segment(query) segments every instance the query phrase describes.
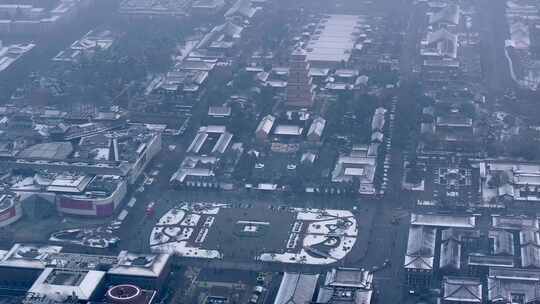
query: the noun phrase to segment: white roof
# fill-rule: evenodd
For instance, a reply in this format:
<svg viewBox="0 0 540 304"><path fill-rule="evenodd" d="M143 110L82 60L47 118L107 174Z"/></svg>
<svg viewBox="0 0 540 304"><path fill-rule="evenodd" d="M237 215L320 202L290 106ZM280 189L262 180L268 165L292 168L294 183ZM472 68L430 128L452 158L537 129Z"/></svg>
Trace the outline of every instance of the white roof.
<svg viewBox="0 0 540 304"><path fill-rule="evenodd" d="M300 127L295 125L278 125L275 129L274 134L279 135L287 135L298 136L302 134L303 128Z"/></svg>
<svg viewBox="0 0 540 304"><path fill-rule="evenodd" d="M186 152L189 153L199 153L200 150L206 140L208 136L208 133L205 131L199 131L196 135L194 139L188 148Z"/></svg>
<svg viewBox="0 0 540 304"><path fill-rule="evenodd" d="M417 214L413 213L411 216L411 225L437 226L444 227L474 228L476 224L476 218L473 216L447 215L427 214Z"/></svg>
<svg viewBox="0 0 540 304"><path fill-rule="evenodd" d="M80 300L90 300L95 291L99 286L105 275L105 272L92 270L86 272L65 270L50 268L46 268L37 279L29 290L30 293L34 293L42 295L58 296L59 295L69 296L74 295ZM72 283L64 285L55 285L50 278L59 272L76 275L80 275L85 276L77 283Z"/></svg>
<svg viewBox="0 0 540 304"><path fill-rule="evenodd" d="M123 250L118 254L118 263L108 271L109 274L122 275L132 275L148 277L159 277L163 271L168 262L171 257L169 254L136 254Z"/></svg>
<svg viewBox="0 0 540 304"><path fill-rule="evenodd" d="M231 141L233 136L231 133L227 132L221 134L218 140L214 146L212 150L212 153L218 152L219 153L224 153Z"/></svg>
<svg viewBox="0 0 540 304"><path fill-rule="evenodd" d="M356 168L352 167L354 168L345 168L344 175L351 176L360 176L364 175L365 171L365 169L363 168Z"/></svg>
<svg viewBox="0 0 540 304"><path fill-rule="evenodd" d="M207 132L208 133L225 133L226 131L226 126L220 125L209 125L205 127L201 127L200 130L203 130Z"/></svg>
<svg viewBox="0 0 540 304"><path fill-rule="evenodd" d="M409 231L407 247L407 250L404 263L404 267L410 269L420 269L433 270L435 247L436 229L431 227L419 226L410 226Z"/></svg>
<svg viewBox="0 0 540 304"><path fill-rule="evenodd" d="M259 124L256 130L256 132L261 132L261 131L267 134L270 132L273 125L275 121L275 117L271 115L268 115L264 117Z"/></svg>
<svg viewBox="0 0 540 304"><path fill-rule="evenodd" d="M308 131L308 136L314 134L320 137L322 134L324 130L326 122L326 120L321 117L318 117L314 119Z"/></svg>
<svg viewBox="0 0 540 304"><path fill-rule="evenodd" d="M318 61L338 63L342 61L348 61L350 58L352 50L356 41L355 33L357 29L358 22L361 21L360 16L350 15L330 15L319 23L317 31L321 33L313 35L307 47L307 61Z"/></svg>
<svg viewBox="0 0 540 304"><path fill-rule="evenodd" d="M540 229L539 221L537 218L519 217L506 216L492 215L492 226L496 228L511 230L515 230L530 229L536 230Z"/></svg>
<svg viewBox="0 0 540 304"><path fill-rule="evenodd" d="M60 252L63 247L57 246L45 246L29 244L15 244L3 258L0 262L0 266L9 267L17 267L24 268L41 269L45 268L44 261L47 256L51 254Z"/></svg>

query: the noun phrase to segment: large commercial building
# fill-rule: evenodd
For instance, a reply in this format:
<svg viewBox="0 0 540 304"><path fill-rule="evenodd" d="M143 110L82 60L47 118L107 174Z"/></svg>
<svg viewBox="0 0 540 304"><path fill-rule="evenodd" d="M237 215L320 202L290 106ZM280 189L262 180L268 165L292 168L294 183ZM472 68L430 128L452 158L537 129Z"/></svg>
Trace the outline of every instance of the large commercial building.
<svg viewBox="0 0 540 304"><path fill-rule="evenodd" d="M4 158L1 163L7 167L15 169L43 170L60 173L67 172L83 173L93 175L115 175L123 177L131 184L135 182L151 159L161 150L161 133L152 130L143 125L118 126L113 129L94 123L90 123L61 128L58 132L62 131L62 138L69 138L70 142L66 141L53 141L31 145L11 145L13 151L9 153L13 156ZM74 140L80 138L76 144L71 144ZM49 133L55 131L54 127Z"/></svg>
<svg viewBox="0 0 540 304"><path fill-rule="evenodd" d="M42 210L48 201L59 213L72 215L104 217L111 216L125 196L128 185L134 183L154 156L161 150L161 134L142 125L117 126L116 128L109 128L93 122L81 125L59 126L49 128L48 133L63 138L71 138L71 140L51 141L42 142L31 136L27 138L5 139L4 145L10 147L0 162L7 170L4 179L5 187L20 195L24 207L34 206L29 209Z"/></svg>
<svg viewBox="0 0 540 304"><path fill-rule="evenodd" d="M42 171L38 171L32 176L15 176L14 178L19 180L11 188L11 190L21 195L23 199L33 200L37 197L43 200L48 201L56 207L57 211L64 214L86 216L96 216L100 217L111 216L125 196L127 189L127 184L126 179L119 176L111 175L96 175L65 173L49 173Z"/></svg>
<svg viewBox="0 0 540 304"><path fill-rule="evenodd" d="M151 303L154 298L162 289L170 273L170 256L166 254L136 254L123 251L117 256L93 255L63 252L62 247L56 246L45 246L29 244L15 244L0 260L0 286L9 289L22 296L27 295L22 303L87 303L91 301L119 303L121 298L128 303Z"/></svg>

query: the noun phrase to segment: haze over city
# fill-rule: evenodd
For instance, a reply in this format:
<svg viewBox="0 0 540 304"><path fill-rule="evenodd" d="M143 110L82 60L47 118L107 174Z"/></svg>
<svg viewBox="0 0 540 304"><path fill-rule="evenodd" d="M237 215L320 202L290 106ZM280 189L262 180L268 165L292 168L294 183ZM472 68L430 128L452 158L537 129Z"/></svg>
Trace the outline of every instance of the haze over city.
<svg viewBox="0 0 540 304"><path fill-rule="evenodd" d="M0 0L0 304L540 304L540 0Z"/></svg>

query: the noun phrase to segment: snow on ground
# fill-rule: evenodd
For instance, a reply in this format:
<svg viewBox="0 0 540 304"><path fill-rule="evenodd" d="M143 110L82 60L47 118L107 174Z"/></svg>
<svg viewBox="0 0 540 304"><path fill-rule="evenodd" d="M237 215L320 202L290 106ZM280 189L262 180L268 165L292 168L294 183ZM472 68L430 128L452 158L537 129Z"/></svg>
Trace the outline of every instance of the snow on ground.
<svg viewBox="0 0 540 304"><path fill-rule="evenodd" d="M205 258L212 259L221 258L221 253L217 250L208 250L196 247L192 247L189 242L193 234L197 233L196 243L202 243L206 237L208 230L214 223L215 217L211 216L207 217L203 224L204 228L198 230L197 226L201 220L202 215L217 215L221 207L227 207L227 204L210 204L204 203L196 204L180 203L177 207L170 210L162 216L152 231L150 238L150 245L153 252L164 252L181 256Z"/></svg>
<svg viewBox="0 0 540 304"><path fill-rule="evenodd" d="M333 259L321 257L321 258L311 256L303 249L298 253L293 253L289 252L278 254L264 253L259 256L259 260L267 262L295 263L298 264L323 265L329 264L337 261Z"/></svg>
<svg viewBox="0 0 540 304"><path fill-rule="evenodd" d="M306 221L315 221L326 220L331 219L336 217L340 218L344 218L353 217L352 212L345 210L326 209L300 208L295 208L293 209L297 214L297 220Z"/></svg>
<svg viewBox="0 0 540 304"><path fill-rule="evenodd" d="M358 228L357 221L355 217L351 217L347 219L352 223L349 227L348 225L347 229L344 231L344 235L351 236L355 236L355 238L358 234Z"/></svg>
<svg viewBox="0 0 540 304"><path fill-rule="evenodd" d="M201 203L197 203L193 204L183 203L181 206L182 209L190 212L191 213L209 215L214 215L218 214L220 209L223 208L228 208L229 206L228 204L220 203L208 203L205 202Z"/></svg>
<svg viewBox="0 0 540 304"><path fill-rule="evenodd" d="M157 245L152 247L152 252L166 253L173 254L184 257L190 257L212 259L221 259L221 254L216 250L208 250L195 247L188 247L186 241L181 241L179 242L174 242Z"/></svg>
<svg viewBox="0 0 540 304"><path fill-rule="evenodd" d="M307 233L316 234L328 234L331 232L330 231L327 225L335 225L337 222L336 218L331 220L319 221L310 223L307 229Z"/></svg>
<svg viewBox="0 0 540 304"><path fill-rule="evenodd" d="M325 211L333 216L343 218L353 217L354 216L351 211L345 210L329 209Z"/></svg>
<svg viewBox="0 0 540 304"><path fill-rule="evenodd" d="M353 249L358 231L356 219L350 211L342 210L327 210L303 208L291 208L290 212L296 212L296 221L291 228L291 232L285 250L290 250L283 253L263 253L255 259L270 262L293 263L320 265L333 263L345 257ZM230 208L229 204L205 203L192 204L182 203L175 208L170 210L161 218L152 231L149 244L154 252L164 252L185 257L194 257L212 259L221 259L222 255L219 250L209 250L191 246L195 244L199 244L204 242L211 226L215 223L215 216L206 217L203 224L198 228L202 215L218 215L220 208ZM336 242L340 242L337 247L328 250L330 257L320 257L312 256L306 249L311 251L310 247L323 243L329 246L334 246ZM307 226L306 233L302 233L302 226ZM195 232L195 240L189 241ZM338 223L343 227L337 229ZM331 237L336 235L340 240Z"/></svg>
<svg viewBox="0 0 540 304"><path fill-rule="evenodd" d="M178 241L189 240L194 231L194 229L190 227L186 227L182 228L182 233L177 236L176 239Z"/></svg>
<svg viewBox="0 0 540 304"><path fill-rule="evenodd" d="M324 235L319 235L309 234L305 236L302 243L304 247L308 246L312 246L323 242L327 240L328 237Z"/></svg>
<svg viewBox="0 0 540 304"><path fill-rule="evenodd" d="M177 209L176 208L170 210L162 216L157 224L158 225L176 225L182 222L186 214L187 213L183 210Z"/></svg>
<svg viewBox="0 0 540 304"><path fill-rule="evenodd" d="M210 227L214 224L215 220L215 217L211 216L207 217L205 221L204 226L209 228Z"/></svg>
<svg viewBox="0 0 540 304"><path fill-rule="evenodd" d="M297 220L304 221L308 221L325 220L333 218L328 214L319 209L301 208L294 208L293 210L298 213L297 214Z"/></svg>
<svg viewBox="0 0 540 304"><path fill-rule="evenodd" d="M297 221L295 221L293 227L292 232L293 232L297 233L300 232L303 226L303 222Z"/></svg>
<svg viewBox="0 0 540 304"><path fill-rule="evenodd" d="M290 236L286 246L288 250L289 249L292 249L296 247L298 243L299 237L300 237L299 234L295 233L292 233Z"/></svg>
<svg viewBox="0 0 540 304"><path fill-rule="evenodd" d="M150 246L154 246L154 245L168 242L170 239L171 238L163 233L164 228L162 227L156 227L152 230L150 238Z"/></svg>
<svg viewBox="0 0 540 304"><path fill-rule="evenodd" d="M209 231L209 229L205 228L201 230L200 230L195 240L196 243L203 243L205 241Z"/></svg>
<svg viewBox="0 0 540 304"><path fill-rule="evenodd" d="M320 221L313 222L308 225L307 233L316 234L327 234L340 235L355 236L358 234L356 222L356 218L348 218L342 221L348 221L349 224L342 222L342 225L349 225L338 229L336 225L342 220L339 219L335 219ZM329 230L333 225L336 229L333 232Z"/></svg>
<svg viewBox="0 0 540 304"><path fill-rule="evenodd" d="M175 238L182 230L182 228L180 227L167 227L164 229L164 233L171 237Z"/></svg>
<svg viewBox="0 0 540 304"><path fill-rule="evenodd" d="M356 238L350 237L344 237L342 238L341 239L341 243L338 247L331 249L330 249L329 253L331 257L337 260L340 260L344 258L352 249L356 241Z"/></svg>
<svg viewBox="0 0 540 304"><path fill-rule="evenodd" d="M191 213L193 214L188 214L180 224L180 225L185 226L192 226L192 227L196 226L199 221L201 217L201 215Z"/></svg>
<svg viewBox="0 0 540 304"><path fill-rule="evenodd" d="M287 263L295 263L319 265L329 264L342 259L351 251L356 241L356 237L358 233L357 222L352 212L345 210L327 210L303 208L295 208L291 210L297 213L297 220L292 228L291 235L287 243L287 249L292 249L293 240L292 235L300 231L300 225L306 224L307 228L304 234L300 236L298 241L301 241L303 247L297 252L273 253L263 253L257 258L263 261L267 261ZM329 249L329 257L316 257L307 252L306 248L319 244L324 244L330 246L334 246L337 241L340 245L335 248ZM336 235L340 239L329 238ZM342 227L338 228L338 222Z"/></svg>

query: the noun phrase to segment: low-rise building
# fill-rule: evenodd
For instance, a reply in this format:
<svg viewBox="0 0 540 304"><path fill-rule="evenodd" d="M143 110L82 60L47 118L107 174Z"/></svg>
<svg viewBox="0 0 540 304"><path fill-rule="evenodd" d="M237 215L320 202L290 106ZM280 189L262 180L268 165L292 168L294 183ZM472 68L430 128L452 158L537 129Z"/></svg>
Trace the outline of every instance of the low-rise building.
<svg viewBox="0 0 540 304"><path fill-rule="evenodd" d="M325 279L319 290L316 303L339 304L337 303L364 304L368 304L372 303L372 299L375 291L373 285L373 273L366 270L354 268L334 268L326 273Z"/></svg>
<svg viewBox="0 0 540 304"><path fill-rule="evenodd" d="M489 274L487 280L487 300L491 303L533 303L538 302L540 295L540 271L534 271L517 269L501 268L494 268L489 270Z"/></svg>
<svg viewBox="0 0 540 304"><path fill-rule="evenodd" d="M60 0L55 3L49 8L35 6L31 4L11 4L0 4L0 13L3 17L0 20L0 33L6 35L35 35L46 34L58 29L66 25L75 18L80 11L88 7L92 1L88 0Z"/></svg>
<svg viewBox="0 0 540 304"><path fill-rule="evenodd" d="M274 301L274 304L287 304L308 303L312 302L316 292L318 283L319 274L307 274L286 272L283 276L280 286Z"/></svg>
<svg viewBox="0 0 540 304"><path fill-rule="evenodd" d="M407 285L413 288L420 289L429 287L431 285L434 269L435 245L436 229L431 227L421 226L411 226L409 232L407 250L405 257L404 266L407 278Z"/></svg>
<svg viewBox="0 0 540 304"><path fill-rule="evenodd" d="M65 50L59 52L52 60L58 62L78 62L82 58L89 58L97 51L103 51L109 49L113 44L115 40L113 33L109 30L103 29L105 30L92 30L87 33L80 39L74 42Z"/></svg>
<svg viewBox="0 0 540 304"><path fill-rule="evenodd" d="M536 276L540 266L540 241L538 219L534 217L502 216L495 215L490 216L491 224L476 225L475 217L448 215L424 214L412 214L407 252L405 259L405 268L407 275L407 285L413 292L441 288L441 303L501 303L510 298L514 301L521 298L511 298L512 293L521 293L519 289L537 287L539 282L528 279ZM525 292L526 301L518 300L517 303L533 303L530 299L536 299L538 295ZM531 286L519 285L526 282Z"/></svg>
<svg viewBox="0 0 540 304"><path fill-rule="evenodd" d="M482 284L479 278L459 277L447 277L449 276L443 278L442 286L444 291L443 293L442 302L444 304L451 304L474 303L483 303L483 293Z"/></svg>
<svg viewBox="0 0 540 304"><path fill-rule="evenodd" d="M225 126L207 126L200 128L193 140L186 150L187 154L177 170L170 178L170 183L179 187L193 187L231 190L235 186L232 177L232 173L243 152L243 147L241 143L232 143L233 134L227 131Z"/></svg>
<svg viewBox="0 0 540 304"><path fill-rule="evenodd" d="M481 187L482 199L484 203L491 203L522 202L535 203L540 201L540 169L539 164L516 161L493 160L479 161Z"/></svg>

